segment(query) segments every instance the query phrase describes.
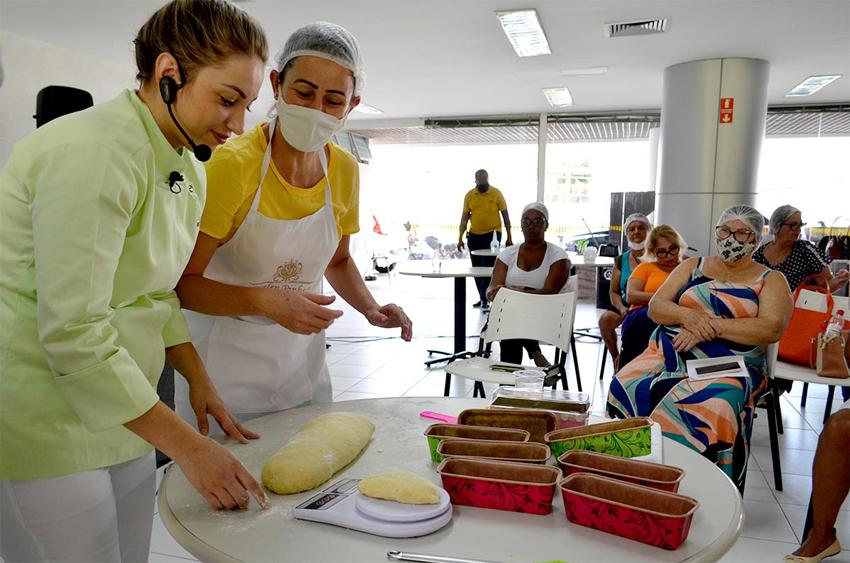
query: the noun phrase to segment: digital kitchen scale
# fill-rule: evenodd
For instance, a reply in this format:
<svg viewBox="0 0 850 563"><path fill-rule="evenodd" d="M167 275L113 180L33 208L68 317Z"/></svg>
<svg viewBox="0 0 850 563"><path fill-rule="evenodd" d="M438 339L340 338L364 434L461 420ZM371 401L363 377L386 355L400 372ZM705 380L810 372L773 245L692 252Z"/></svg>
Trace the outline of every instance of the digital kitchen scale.
<svg viewBox="0 0 850 563"><path fill-rule="evenodd" d="M400 538L427 535L445 526L452 519L452 509L448 493L439 487L440 500L438 504L417 505L400 503L395 501L376 499L364 496L358 490L359 479L344 479L334 483L304 502L294 508L292 513L295 518L325 523L386 537Z"/></svg>

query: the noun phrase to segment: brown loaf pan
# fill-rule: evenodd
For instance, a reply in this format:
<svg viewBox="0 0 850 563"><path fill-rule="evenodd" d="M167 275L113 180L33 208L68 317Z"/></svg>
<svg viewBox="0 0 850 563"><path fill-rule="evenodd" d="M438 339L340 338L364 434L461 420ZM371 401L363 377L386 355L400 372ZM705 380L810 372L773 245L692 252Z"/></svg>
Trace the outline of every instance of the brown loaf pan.
<svg viewBox="0 0 850 563"><path fill-rule="evenodd" d="M463 440L445 439L438 445L437 452L445 458L467 458L490 459L505 461L536 463L545 463L550 456L550 449L547 445L531 442L507 442L472 440Z"/></svg>
<svg viewBox="0 0 850 563"><path fill-rule="evenodd" d="M432 461L439 462L444 458L437 452L438 444L444 439L490 441L515 441L524 442L529 439L529 432L514 428L489 428L478 426L439 423L429 426L425 432Z"/></svg>
<svg viewBox="0 0 850 563"><path fill-rule="evenodd" d="M686 473L681 468L587 451L567 451L558 458L558 462L566 476L576 473L590 473L613 478L666 491L677 492L679 486Z"/></svg>
<svg viewBox="0 0 850 563"><path fill-rule="evenodd" d="M458 423L463 425L482 426L505 428L515 428L525 430L530 433L530 440L534 442L545 443L545 435L558 427L557 417L552 412L537 410L526 410L520 409L510 410L488 409L468 409L461 412L458 417Z"/></svg>

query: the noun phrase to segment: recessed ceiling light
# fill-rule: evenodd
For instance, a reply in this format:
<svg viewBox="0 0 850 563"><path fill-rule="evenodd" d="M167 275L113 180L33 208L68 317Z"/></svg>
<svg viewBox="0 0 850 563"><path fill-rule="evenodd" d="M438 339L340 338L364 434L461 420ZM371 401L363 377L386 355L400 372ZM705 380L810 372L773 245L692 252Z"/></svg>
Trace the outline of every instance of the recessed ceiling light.
<svg viewBox="0 0 850 563"><path fill-rule="evenodd" d="M601 66L603 67L594 67L578 68L562 70L561 75L572 76L599 75L607 74L608 70L608 67Z"/></svg>
<svg viewBox="0 0 850 563"><path fill-rule="evenodd" d="M843 75L818 75L814 76L810 76L785 94L786 97L797 97L808 96L813 94L825 86L842 76Z"/></svg>
<svg viewBox="0 0 850 563"><path fill-rule="evenodd" d="M367 104L361 103L355 107L355 110L361 113L370 114L383 114L383 111L373 106Z"/></svg>
<svg viewBox="0 0 850 563"><path fill-rule="evenodd" d="M544 88L543 92L552 107L561 107L573 105L573 99L567 87L554 87L552 88Z"/></svg>
<svg viewBox="0 0 850 563"><path fill-rule="evenodd" d="M496 13L502 27L517 55L521 57L527 57L552 54L544 32L541 26L535 9L525 9L523 10L497 11Z"/></svg>

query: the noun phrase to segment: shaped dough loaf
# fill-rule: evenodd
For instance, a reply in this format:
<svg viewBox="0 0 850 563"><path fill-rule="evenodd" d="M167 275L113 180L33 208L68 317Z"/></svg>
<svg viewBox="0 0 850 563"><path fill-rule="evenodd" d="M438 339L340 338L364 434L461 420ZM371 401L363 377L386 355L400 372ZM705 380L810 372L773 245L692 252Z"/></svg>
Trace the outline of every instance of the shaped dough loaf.
<svg viewBox="0 0 850 563"><path fill-rule="evenodd" d="M292 439L269 458L262 470L262 482L265 487L278 494L292 494L315 488L331 478L335 473L353 461L368 443L375 429L374 425L365 417L350 413L329 413L318 417L305 424Z"/></svg>
<svg viewBox="0 0 850 563"><path fill-rule="evenodd" d="M406 471L395 471L372 476L361 481L358 486L360 492L364 495L370 497L395 501L408 504L437 504L441 499L436 485L424 478L414 473Z"/></svg>

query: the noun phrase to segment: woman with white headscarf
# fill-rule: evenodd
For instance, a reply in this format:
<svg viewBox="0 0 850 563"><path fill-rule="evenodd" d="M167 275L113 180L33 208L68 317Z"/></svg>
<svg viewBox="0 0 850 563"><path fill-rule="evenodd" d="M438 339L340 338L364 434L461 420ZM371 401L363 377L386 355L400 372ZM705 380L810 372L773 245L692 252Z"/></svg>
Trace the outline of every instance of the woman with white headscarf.
<svg viewBox="0 0 850 563"><path fill-rule="evenodd" d="M610 355L616 370L620 363L619 358L620 351L617 338L616 329L622 324L629 309L627 290L628 281L633 271L638 267L645 252L648 233L653 227L647 216L640 213L633 213L626 218L623 224L623 230L629 248L619 256L615 258L610 284L609 295L611 305L600 317L598 322L601 336Z"/></svg>
<svg viewBox="0 0 850 563"><path fill-rule="evenodd" d="M326 360L324 331L342 312L325 307L335 300L322 294L322 277L326 278L337 293L376 326L401 328L402 339L411 340L412 324L398 305L379 305L368 290L349 252L349 236L359 230L359 176L357 160L330 140L333 134L341 130L349 113L359 104L365 78L359 44L353 35L335 23L317 22L296 30L286 42L269 77L276 100L276 117L233 139L215 152L207 165L208 194L196 247L177 289L183 307L195 312L188 314L192 337L218 390L237 417L243 420L311 402L330 402L333 396ZM190 404L187 388L176 388L177 412L206 430L207 420L196 404Z"/></svg>
<svg viewBox="0 0 850 563"><path fill-rule="evenodd" d="M610 384L607 413L617 417L648 416L660 424L664 435L701 453L726 473L742 492L744 487L755 400L766 388L765 346L779 340L785 330L792 308L790 292L783 276L752 261L752 255L762 234L763 218L757 210L745 205L736 205L725 210L716 223L715 242L719 255L706 258L691 258L679 264L649 302L649 317L659 324L645 352L621 368ZM729 356L742 357L749 377L723 377L701 380L689 380L686 362L690 360Z"/></svg>
<svg viewBox="0 0 850 563"><path fill-rule="evenodd" d="M543 203L534 202L525 206L521 215L521 226L524 242L518 245L509 246L498 255L487 292L488 301L493 301L499 290L503 287L522 292L538 294L554 294L564 292L569 275L570 263L565 250L545 240L545 233L548 227L548 210ZM546 367L550 364L543 355L537 341L525 339L500 341L500 359L505 362L520 364L522 360L523 347L536 365Z"/></svg>

